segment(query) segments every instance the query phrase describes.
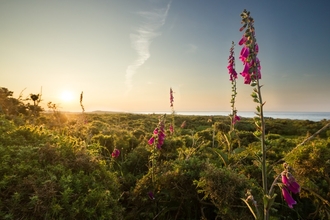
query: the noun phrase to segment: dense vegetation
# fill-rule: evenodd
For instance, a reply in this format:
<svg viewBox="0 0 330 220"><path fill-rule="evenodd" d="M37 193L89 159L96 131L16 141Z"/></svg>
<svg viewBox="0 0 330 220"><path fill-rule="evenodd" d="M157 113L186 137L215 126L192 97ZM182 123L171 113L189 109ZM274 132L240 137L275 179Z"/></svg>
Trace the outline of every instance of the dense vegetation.
<svg viewBox="0 0 330 220"><path fill-rule="evenodd" d="M223 116L197 116L167 115L165 123L165 140L160 150L147 143L159 122L160 115L154 114L145 115L135 114L98 114L94 113L66 114L57 111L56 106L49 104L53 111L45 114L33 98L25 100L13 98L12 92L5 88L0 88L0 219L178 219L254 219L246 203L242 200L247 198L247 191L251 190L255 200L261 204L262 197L260 156L261 152L259 140L254 136L255 128L253 119L243 118L237 123L235 132L230 132L230 118ZM297 203L291 210L283 200L279 187L274 187L277 196L270 212L273 219L330 219L330 129L324 129L313 138L301 145L304 140L327 125L330 121L286 120L266 118L268 182L270 186L275 178L282 172L282 162L287 162L294 170L295 178L302 188L300 194L293 196ZM169 131L169 123L174 120L174 134ZM115 149L120 151L119 155L112 155Z"/></svg>

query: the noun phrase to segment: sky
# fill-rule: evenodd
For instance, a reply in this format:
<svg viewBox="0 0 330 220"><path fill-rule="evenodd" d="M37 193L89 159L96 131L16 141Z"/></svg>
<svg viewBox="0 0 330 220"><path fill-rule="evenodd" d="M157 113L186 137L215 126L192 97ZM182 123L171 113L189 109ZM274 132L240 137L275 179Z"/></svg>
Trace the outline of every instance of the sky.
<svg viewBox="0 0 330 220"><path fill-rule="evenodd" d="M242 38L240 13L245 9L249 10L255 21L256 38L259 45L259 58L262 66L261 73L262 95L265 111L297 111L330 112L330 42L330 25L329 21L330 1L272 0L107 0L60 0L54 1L28 0L0 0L0 87L5 87L14 92L14 97L42 93L42 105L47 111L47 103L51 102L58 105L60 111L81 111L79 100L82 91L85 111L101 110L106 111L145 112L171 111L169 93L172 87L174 98L174 110L178 113L186 111L230 111L231 85L227 68L229 52L232 40L237 43ZM235 105L238 111L254 111L256 106L251 97L252 87L243 83L243 79L240 75L237 81L237 96ZM243 70L239 57L241 46L235 44L236 70L239 74Z"/></svg>

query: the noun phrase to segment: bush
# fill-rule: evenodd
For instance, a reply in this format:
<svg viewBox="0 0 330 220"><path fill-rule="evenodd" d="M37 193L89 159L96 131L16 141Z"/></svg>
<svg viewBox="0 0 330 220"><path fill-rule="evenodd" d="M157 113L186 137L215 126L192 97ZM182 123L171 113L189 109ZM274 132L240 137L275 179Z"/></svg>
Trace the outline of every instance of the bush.
<svg viewBox="0 0 330 220"><path fill-rule="evenodd" d="M203 200L211 202L217 209L217 215L222 219L253 219L253 216L250 212L248 208L240 198L246 199L245 193L251 189L256 199L260 198L261 193L258 189L254 184L254 182L248 179L244 176L236 173L231 170L224 168L218 168L208 163L205 170L201 173L201 177L199 181L195 181L199 193L203 196Z"/></svg>
<svg viewBox="0 0 330 220"><path fill-rule="evenodd" d="M27 127L18 127L11 132L7 132L0 136L8 141L5 143L20 143L23 145L0 145L0 160L2 164L0 167L0 219L47 219L122 219L122 208L118 202L120 195L119 184L116 176L108 170L105 161L101 160L97 151L88 149L88 146L82 144L77 140L63 136L47 136L47 130L41 135L38 127L34 128L26 126ZM56 139L58 144L50 144Z"/></svg>

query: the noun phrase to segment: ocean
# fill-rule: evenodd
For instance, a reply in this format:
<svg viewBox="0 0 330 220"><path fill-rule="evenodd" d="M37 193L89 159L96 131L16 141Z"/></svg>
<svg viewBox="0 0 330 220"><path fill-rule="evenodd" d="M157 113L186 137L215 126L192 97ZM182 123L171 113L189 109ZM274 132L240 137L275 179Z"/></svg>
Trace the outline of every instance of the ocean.
<svg viewBox="0 0 330 220"><path fill-rule="evenodd" d="M283 112L271 111L267 111L265 112L264 113L264 117L268 117L276 119L290 119L305 120L316 121L320 121L324 119L326 120L330 120L330 112ZM215 116L219 115L223 116L227 116L231 113L229 112L224 112L218 111L220 112L212 111L177 111L179 112L175 112L175 114L182 115L186 115L207 116ZM254 112L244 111L240 111L237 116L249 118L253 118L255 116ZM136 112L134 113L145 114L153 114L151 113L160 114L171 114L171 112Z"/></svg>

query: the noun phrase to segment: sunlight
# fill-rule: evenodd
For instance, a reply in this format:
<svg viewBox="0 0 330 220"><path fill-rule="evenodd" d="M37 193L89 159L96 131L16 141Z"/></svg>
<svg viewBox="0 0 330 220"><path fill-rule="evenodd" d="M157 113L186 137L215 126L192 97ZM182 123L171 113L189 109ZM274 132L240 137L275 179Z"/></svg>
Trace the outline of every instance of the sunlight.
<svg viewBox="0 0 330 220"><path fill-rule="evenodd" d="M60 98L61 96L61 100L65 102L71 102L73 99L74 98L72 92L66 90L62 92Z"/></svg>

